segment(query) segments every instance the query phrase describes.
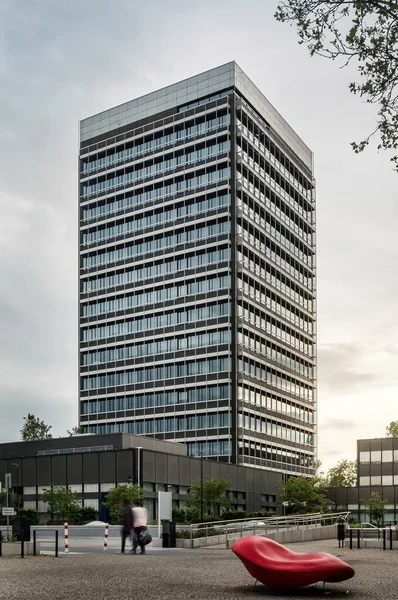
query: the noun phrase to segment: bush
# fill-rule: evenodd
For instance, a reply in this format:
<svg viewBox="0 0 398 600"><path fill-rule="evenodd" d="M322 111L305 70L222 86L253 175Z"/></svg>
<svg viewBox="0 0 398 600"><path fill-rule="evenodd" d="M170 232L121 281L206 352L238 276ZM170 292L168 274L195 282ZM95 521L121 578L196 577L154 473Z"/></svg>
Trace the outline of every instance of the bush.
<svg viewBox="0 0 398 600"><path fill-rule="evenodd" d="M172 513L172 520L177 523L182 524L187 523L187 515L186 511L182 508L173 508Z"/></svg>
<svg viewBox="0 0 398 600"><path fill-rule="evenodd" d="M39 514L37 510L29 508L19 508L18 511L18 519L25 519L31 522L32 525L38 525L39 523Z"/></svg>
<svg viewBox="0 0 398 600"><path fill-rule="evenodd" d="M188 507L186 508L174 508L172 512L172 520L180 524L189 524L199 522L201 522L200 516L200 512L194 507ZM209 515L204 515L204 521L206 522L215 520L215 518Z"/></svg>
<svg viewBox="0 0 398 600"><path fill-rule="evenodd" d="M352 528L359 528L361 527L361 523L360 523L356 521L352 520L349 525L351 529Z"/></svg>
<svg viewBox="0 0 398 600"><path fill-rule="evenodd" d="M77 525L84 525L93 521L96 521L98 518L98 511L94 508L90 506L84 506L86 507L81 507L78 513L75 521Z"/></svg>
<svg viewBox="0 0 398 600"><path fill-rule="evenodd" d="M16 536L12 534L1 534L1 531L0 533L1 541L4 543L8 543L17 542L18 540L17 536Z"/></svg>
<svg viewBox="0 0 398 600"><path fill-rule="evenodd" d="M251 519L272 517L275 516L275 513L271 511L258 512L240 511L238 510L234 511L226 511L221 515L220 520L232 520L247 519L251 518Z"/></svg>

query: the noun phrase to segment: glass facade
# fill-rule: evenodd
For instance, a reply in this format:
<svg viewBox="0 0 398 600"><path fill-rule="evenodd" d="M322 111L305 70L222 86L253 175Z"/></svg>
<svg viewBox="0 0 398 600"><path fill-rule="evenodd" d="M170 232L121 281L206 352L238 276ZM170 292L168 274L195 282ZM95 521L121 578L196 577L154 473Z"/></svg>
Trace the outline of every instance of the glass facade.
<svg viewBox="0 0 398 600"><path fill-rule="evenodd" d="M213 459L292 473L313 473L316 453L316 362L315 197L311 153L234 62L157 92L158 111L153 109L152 94L81 122L80 153L80 424L87 433L127 432L187 443L190 457L202 452Z"/></svg>

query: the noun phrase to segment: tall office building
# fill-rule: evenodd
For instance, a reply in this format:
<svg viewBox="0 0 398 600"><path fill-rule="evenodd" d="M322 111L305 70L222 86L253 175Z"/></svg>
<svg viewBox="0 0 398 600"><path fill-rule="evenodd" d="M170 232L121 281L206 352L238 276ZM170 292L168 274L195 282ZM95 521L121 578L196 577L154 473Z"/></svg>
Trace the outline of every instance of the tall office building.
<svg viewBox="0 0 398 600"><path fill-rule="evenodd" d="M201 454L220 460L292 473L312 473L316 453L315 198L312 153L234 61L83 120L80 124L80 423L86 433L127 432L187 443L190 456Z"/></svg>

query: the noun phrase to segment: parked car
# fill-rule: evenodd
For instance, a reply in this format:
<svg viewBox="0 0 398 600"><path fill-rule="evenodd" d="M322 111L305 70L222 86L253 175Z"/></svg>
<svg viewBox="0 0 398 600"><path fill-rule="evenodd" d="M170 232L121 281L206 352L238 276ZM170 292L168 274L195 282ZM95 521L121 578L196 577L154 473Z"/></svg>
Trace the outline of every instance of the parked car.
<svg viewBox="0 0 398 600"><path fill-rule="evenodd" d="M244 529L251 529L259 527L265 527L265 523L262 521L251 520L253 521L244 522L246 521L231 523L227 523L223 525L215 525L212 527L216 530L225 531L238 531L243 528Z"/></svg>
<svg viewBox="0 0 398 600"><path fill-rule="evenodd" d="M245 522L242 524L244 528L249 528L264 527L266 526L265 522L261 521L248 521L250 522Z"/></svg>

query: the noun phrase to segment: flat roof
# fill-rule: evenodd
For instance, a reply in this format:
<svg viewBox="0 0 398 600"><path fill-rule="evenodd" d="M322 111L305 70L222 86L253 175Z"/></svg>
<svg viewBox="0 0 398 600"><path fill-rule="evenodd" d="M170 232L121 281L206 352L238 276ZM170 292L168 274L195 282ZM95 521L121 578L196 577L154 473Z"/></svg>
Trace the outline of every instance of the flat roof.
<svg viewBox="0 0 398 600"><path fill-rule="evenodd" d="M196 75L98 113L80 121L80 143L90 139L156 114L195 101L196 99L212 95L229 88L235 88L255 109L267 122L274 131L286 142L309 169L313 171L313 153L298 135L238 65L233 61Z"/></svg>
<svg viewBox="0 0 398 600"><path fill-rule="evenodd" d="M187 447L185 443L182 443L126 433L112 433L108 434L87 434L57 438L53 438L46 440L20 441L0 443L0 458L4 458L28 456L35 456L39 454L65 454L73 452L77 453L83 452L88 448L101 450L118 450L141 447L145 450L149 450L171 454L176 454L182 456L187 456Z"/></svg>

